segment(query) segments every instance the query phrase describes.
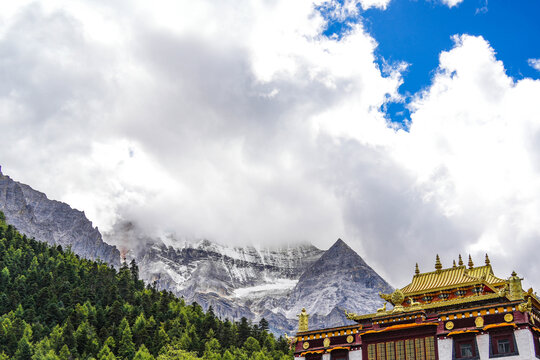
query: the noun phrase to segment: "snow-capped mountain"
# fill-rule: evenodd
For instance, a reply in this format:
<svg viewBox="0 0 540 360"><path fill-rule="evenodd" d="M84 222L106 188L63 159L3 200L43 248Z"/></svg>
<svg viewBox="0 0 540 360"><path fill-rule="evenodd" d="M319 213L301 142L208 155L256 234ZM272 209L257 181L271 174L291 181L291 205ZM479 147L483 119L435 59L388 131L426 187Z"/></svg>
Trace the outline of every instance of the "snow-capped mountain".
<svg viewBox="0 0 540 360"><path fill-rule="evenodd" d="M105 234L105 238L118 243L120 239L131 239L133 244L151 244L132 248L126 255L137 260L142 278L162 289L166 289L185 298L188 302L196 301L205 308L212 307L219 317L237 320L243 317L256 321L262 317L267 319L275 332L295 332L297 324L296 314L305 306L312 315L312 326L335 326L347 324L343 309L358 312L370 312L381 306L382 302L378 295L379 291L387 292L393 290L363 259L340 239L327 252L308 244L272 248L240 247L229 247L205 240L195 242L181 241L171 236L160 239L151 239L139 235L133 224L126 223L116 227L112 233Z"/></svg>
<svg viewBox="0 0 540 360"><path fill-rule="evenodd" d="M277 247L230 247L206 240L194 241L182 240L171 234L157 239L147 236L135 224L128 222L119 223L111 232L102 236L81 211L73 209L67 204L48 199L46 195L11 179L0 172L0 210L4 212L8 221L24 233L41 241L57 245L70 246L75 253L90 259L100 259L116 266L120 263L121 254L129 260L136 259L140 269L139 274L146 282L184 297L188 302L196 301L206 309L211 306L219 317L238 321L242 316L257 322L262 316L268 320L271 330L277 333L293 333L297 328L297 315L304 306L311 315L310 324L314 327L339 326L347 323L343 310L361 313L373 311L382 304L377 292L392 292L391 287L348 246L340 239L327 251L321 250L310 244L299 244Z"/></svg>

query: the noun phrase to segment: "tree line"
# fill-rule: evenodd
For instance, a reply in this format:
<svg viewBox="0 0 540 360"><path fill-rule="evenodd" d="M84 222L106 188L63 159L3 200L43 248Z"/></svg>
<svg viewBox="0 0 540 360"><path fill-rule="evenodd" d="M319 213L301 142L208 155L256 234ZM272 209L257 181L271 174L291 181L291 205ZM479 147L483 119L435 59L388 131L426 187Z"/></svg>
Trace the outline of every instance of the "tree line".
<svg viewBox="0 0 540 360"><path fill-rule="evenodd" d="M139 278L137 265L133 260L129 265L125 263L118 271L104 263L81 258L70 250L40 242L22 235L12 226L7 224L4 214L0 211L0 360L7 359L27 360L32 359L62 360L75 359L120 360L164 359L253 360L289 360L293 358L286 339L281 337L277 339L268 331L268 322L263 319L254 325L245 318L237 322L218 319L210 307L206 312L196 303L186 304L184 300L167 291L159 291L151 286L146 286Z"/></svg>

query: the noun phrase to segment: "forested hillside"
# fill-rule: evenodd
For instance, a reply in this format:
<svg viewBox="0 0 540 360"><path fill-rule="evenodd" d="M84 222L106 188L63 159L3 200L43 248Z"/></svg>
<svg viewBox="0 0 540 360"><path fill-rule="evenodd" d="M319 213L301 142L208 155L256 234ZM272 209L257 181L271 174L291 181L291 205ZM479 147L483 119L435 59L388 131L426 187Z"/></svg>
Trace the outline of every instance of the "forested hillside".
<svg viewBox="0 0 540 360"><path fill-rule="evenodd" d="M237 323L219 320L210 309L206 314L198 304L186 305L184 301L165 291L158 291L145 285L138 277L138 267L133 261L129 266L125 265L118 271L102 263L81 259L69 250L36 241L18 233L14 227L6 224L4 215L0 211L0 359L161 359L264 360L279 360L292 359L287 343L283 338L277 340L266 331L267 323L263 320L254 326L244 319Z"/></svg>

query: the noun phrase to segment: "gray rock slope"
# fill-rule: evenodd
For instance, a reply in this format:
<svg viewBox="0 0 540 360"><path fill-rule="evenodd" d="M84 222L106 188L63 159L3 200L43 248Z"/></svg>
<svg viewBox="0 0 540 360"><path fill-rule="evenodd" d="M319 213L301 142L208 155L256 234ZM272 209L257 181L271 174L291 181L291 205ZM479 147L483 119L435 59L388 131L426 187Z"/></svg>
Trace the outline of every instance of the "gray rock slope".
<svg viewBox="0 0 540 360"><path fill-rule="evenodd" d="M324 253L320 259L309 267L302 275L288 299L289 312L296 314L304 307L310 313L319 315L311 320L314 327L319 327L329 325L344 325L350 322L346 320L343 310L359 313L368 313L373 312L384 303L378 295L379 292L388 293L393 291L392 287L381 277L353 250L339 238L334 245Z"/></svg>
<svg viewBox="0 0 540 360"><path fill-rule="evenodd" d="M296 314L305 306L312 315L311 322L313 327L341 326L350 323L344 316L344 310L360 313L373 312L383 304L377 292L391 292L392 288L355 252L340 239L329 250L323 251L309 244L277 248L228 247L205 240L191 243L179 241L170 236L165 241L171 245L166 246L163 240L153 239L150 245L137 247L128 251L128 257L137 259L142 277L149 283L155 283L158 288L165 289L185 298L189 302L196 301L206 309L211 306L219 317L237 320L243 317L256 321L263 317L269 321L270 327L275 333L294 332L297 326ZM121 239L132 238L132 243L139 244L150 241L129 225L117 227L115 234L105 234L106 239ZM132 232L127 236L121 232L126 230ZM133 236L140 236L134 242Z"/></svg>
<svg viewBox="0 0 540 360"><path fill-rule="evenodd" d="M117 248L107 244L103 241L100 233L85 216L84 212L73 209L68 205L64 203L48 199L46 195L33 189L27 185L19 183L4 175L0 172L0 209L5 215L8 222L14 226L21 232L40 241L46 242L52 245L71 246L72 251L82 257L94 260L100 259L116 267L120 266L120 254Z"/></svg>

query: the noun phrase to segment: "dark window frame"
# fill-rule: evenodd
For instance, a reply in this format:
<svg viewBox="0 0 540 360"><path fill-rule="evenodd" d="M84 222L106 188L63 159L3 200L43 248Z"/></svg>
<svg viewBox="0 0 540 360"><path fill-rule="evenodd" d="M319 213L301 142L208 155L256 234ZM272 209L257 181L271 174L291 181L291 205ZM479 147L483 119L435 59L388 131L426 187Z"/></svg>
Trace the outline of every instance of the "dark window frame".
<svg viewBox="0 0 540 360"><path fill-rule="evenodd" d="M536 332L532 331L533 341L534 342L535 354L537 358L540 358L540 337Z"/></svg>
<svg viewBox="0 0 540 360"><path fill-rule="evenodd" d="M515 337L514 331L500 331L496 332L489 332L489 357L492 358L504 357L515 356L519 356L519 351ZM498 340L508 340L510 347L510 352L498 354Z"/></svg>
<svg viewBox="0 0 540 360"><path fill-rule="evenodd" d="M322 360L322 356L324 355L321 354L310 354L306 355L305 359L308 360Z"/></svg>
<svg viewBox="0 0 540 360"><path fill-rule="evenodd" d="M344 356L346 360L350 359L349 358L349 351L347 350L334 350L336 351L332 351L331 354L330 358L331 360L340 359Z"/></svg>
<svg viewBox="0 0 540 360"><path fill-rule="evenodd" d="M456 336L453 338L452 351L452 360L479 360L480 358L477 344L476 340L476 336L472 336ZM461 357L461 345L465 344L471 344L473 353L473 357Z"/></svg>

